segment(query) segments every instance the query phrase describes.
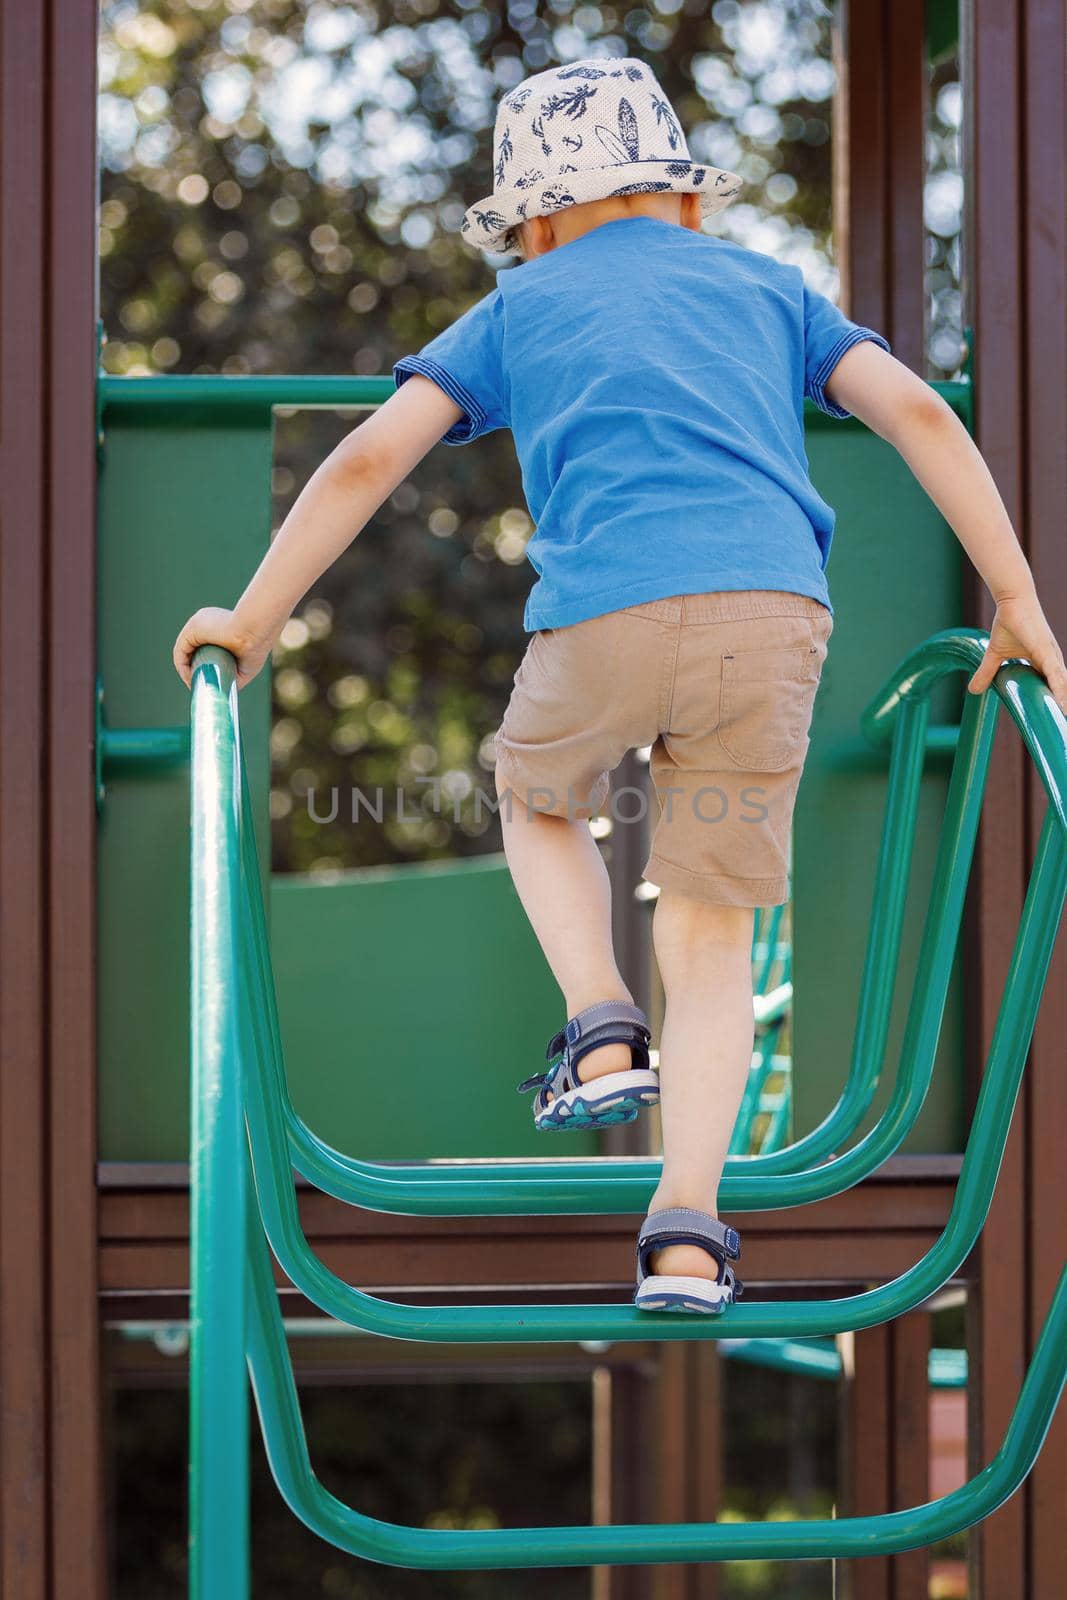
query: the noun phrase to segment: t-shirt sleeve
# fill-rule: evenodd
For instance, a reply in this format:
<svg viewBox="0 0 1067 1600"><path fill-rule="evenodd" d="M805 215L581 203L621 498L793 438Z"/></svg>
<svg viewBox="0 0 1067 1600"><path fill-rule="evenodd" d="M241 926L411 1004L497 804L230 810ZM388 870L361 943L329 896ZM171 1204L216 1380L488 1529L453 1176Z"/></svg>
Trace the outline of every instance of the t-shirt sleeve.
<svg viewBox="0 0 1067 1600"><path fill-rule="evenodd" d="M803 289L804 307L804 354L805 370L804 395L816 403L821 410L834 417L847 419L852 413L831 400L825 392L825 385L839 360L851 346L866 338L890 352L890 344L883 335L871 328L851 321L827 297L805 284Z"/></svg>
<svg viewBox="0 0 1067 1600"><path fill-rule="evenodd" d="M477 302L415 354L403 357L393 365L393 378L398 387L413 373L420 373L435 382L466 413L441 437L445 444L465 444L491 431L510 426L503 366L503 339L504 307L499 286Z"/></svg>

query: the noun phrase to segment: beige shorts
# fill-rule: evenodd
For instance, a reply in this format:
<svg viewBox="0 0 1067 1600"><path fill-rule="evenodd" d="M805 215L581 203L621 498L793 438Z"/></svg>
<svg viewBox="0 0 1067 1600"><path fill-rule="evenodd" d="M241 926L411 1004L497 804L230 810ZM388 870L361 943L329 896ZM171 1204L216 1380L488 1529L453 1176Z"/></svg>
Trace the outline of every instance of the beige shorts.
<svg viewBox="0 0 1067 1600"><path fill-rule="evenodd" d="M610 775L630 749L648 747L655 797L651 849L642 876L656 885L718 903L755 907L782 904L789 898L790 838L795 798L807 751L813 706L834 620L828 608L814 598L782 590L736 590L679 596L647 602L566 626L534 632L528 644L495 743L500 804L510 788L531 810L575 818L596 816L609 798ZM611 796L611 815L616 826L639 821L650 804L643 791L621 789Z"/></svg>

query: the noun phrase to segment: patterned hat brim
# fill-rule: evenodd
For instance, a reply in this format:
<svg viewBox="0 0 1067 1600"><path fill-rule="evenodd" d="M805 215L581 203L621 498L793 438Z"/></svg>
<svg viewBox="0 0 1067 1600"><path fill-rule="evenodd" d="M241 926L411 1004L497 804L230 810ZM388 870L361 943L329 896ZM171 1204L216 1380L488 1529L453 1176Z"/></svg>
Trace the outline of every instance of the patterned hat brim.
<svg viewBox="0 0 1067 1600"><path fill-rule="evenodd" d="M700 194L702 216L713 215L731 202L744 185L738 174L690 159L660 158L607 164L556 175L547 174L541 181L503 188L470 206L464 214L462 237L477 248L502 254L520 253L505 243L507 234L524 220L588 201L636 193L671 192Z"/></svg>

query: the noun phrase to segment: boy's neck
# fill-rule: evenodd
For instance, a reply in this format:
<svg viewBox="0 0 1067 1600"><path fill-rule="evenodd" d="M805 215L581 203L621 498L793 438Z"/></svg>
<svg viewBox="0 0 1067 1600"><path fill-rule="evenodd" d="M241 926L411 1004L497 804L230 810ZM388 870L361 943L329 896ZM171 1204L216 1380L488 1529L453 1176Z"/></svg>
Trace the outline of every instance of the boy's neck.
<svg viewBox="0 0 1067 1600"><path fill-rule="evenodd" d="M530 219L521 226L519 235L524 261L547 253L588 233L607 222L635 216L645 216L700 231L701 217L699 195L687 194L629 196L627 201L604 199L572 205L551 214Z"/></svg>

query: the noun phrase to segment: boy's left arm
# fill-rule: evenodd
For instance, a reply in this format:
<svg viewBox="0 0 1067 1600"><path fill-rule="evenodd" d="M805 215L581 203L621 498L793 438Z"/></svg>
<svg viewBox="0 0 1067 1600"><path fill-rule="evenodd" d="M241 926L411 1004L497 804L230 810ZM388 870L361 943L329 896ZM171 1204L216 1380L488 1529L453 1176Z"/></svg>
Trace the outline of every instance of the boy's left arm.
<svg viewBox="0 0 1067 1600"><path fill-rule="evenodd" d="M235 608L202 607L185 623L173 647L173 661L187 687L191 687L191 661L196 648L208 642L225 646L237 657L239 689L260 670L296 605L314 582L343 552L397 486L465 412L429 378L414 373L381 406L352 430L320 465L300 493Z"/></svg>
<svg viewBox="0 0 1067 1600"><path fill-rule="evenodd" d="M986 462L963 422L934 388L890 354L867 340L847 348L825 383L826 394L895 447L943 515L989 589L996 606L986 653L966 686L976 694L986 689L1004 660L1021 657L1030 661L1044 676L1060 711L1067 717L1067 664L1039 601L1033 575Z"/></svg>

